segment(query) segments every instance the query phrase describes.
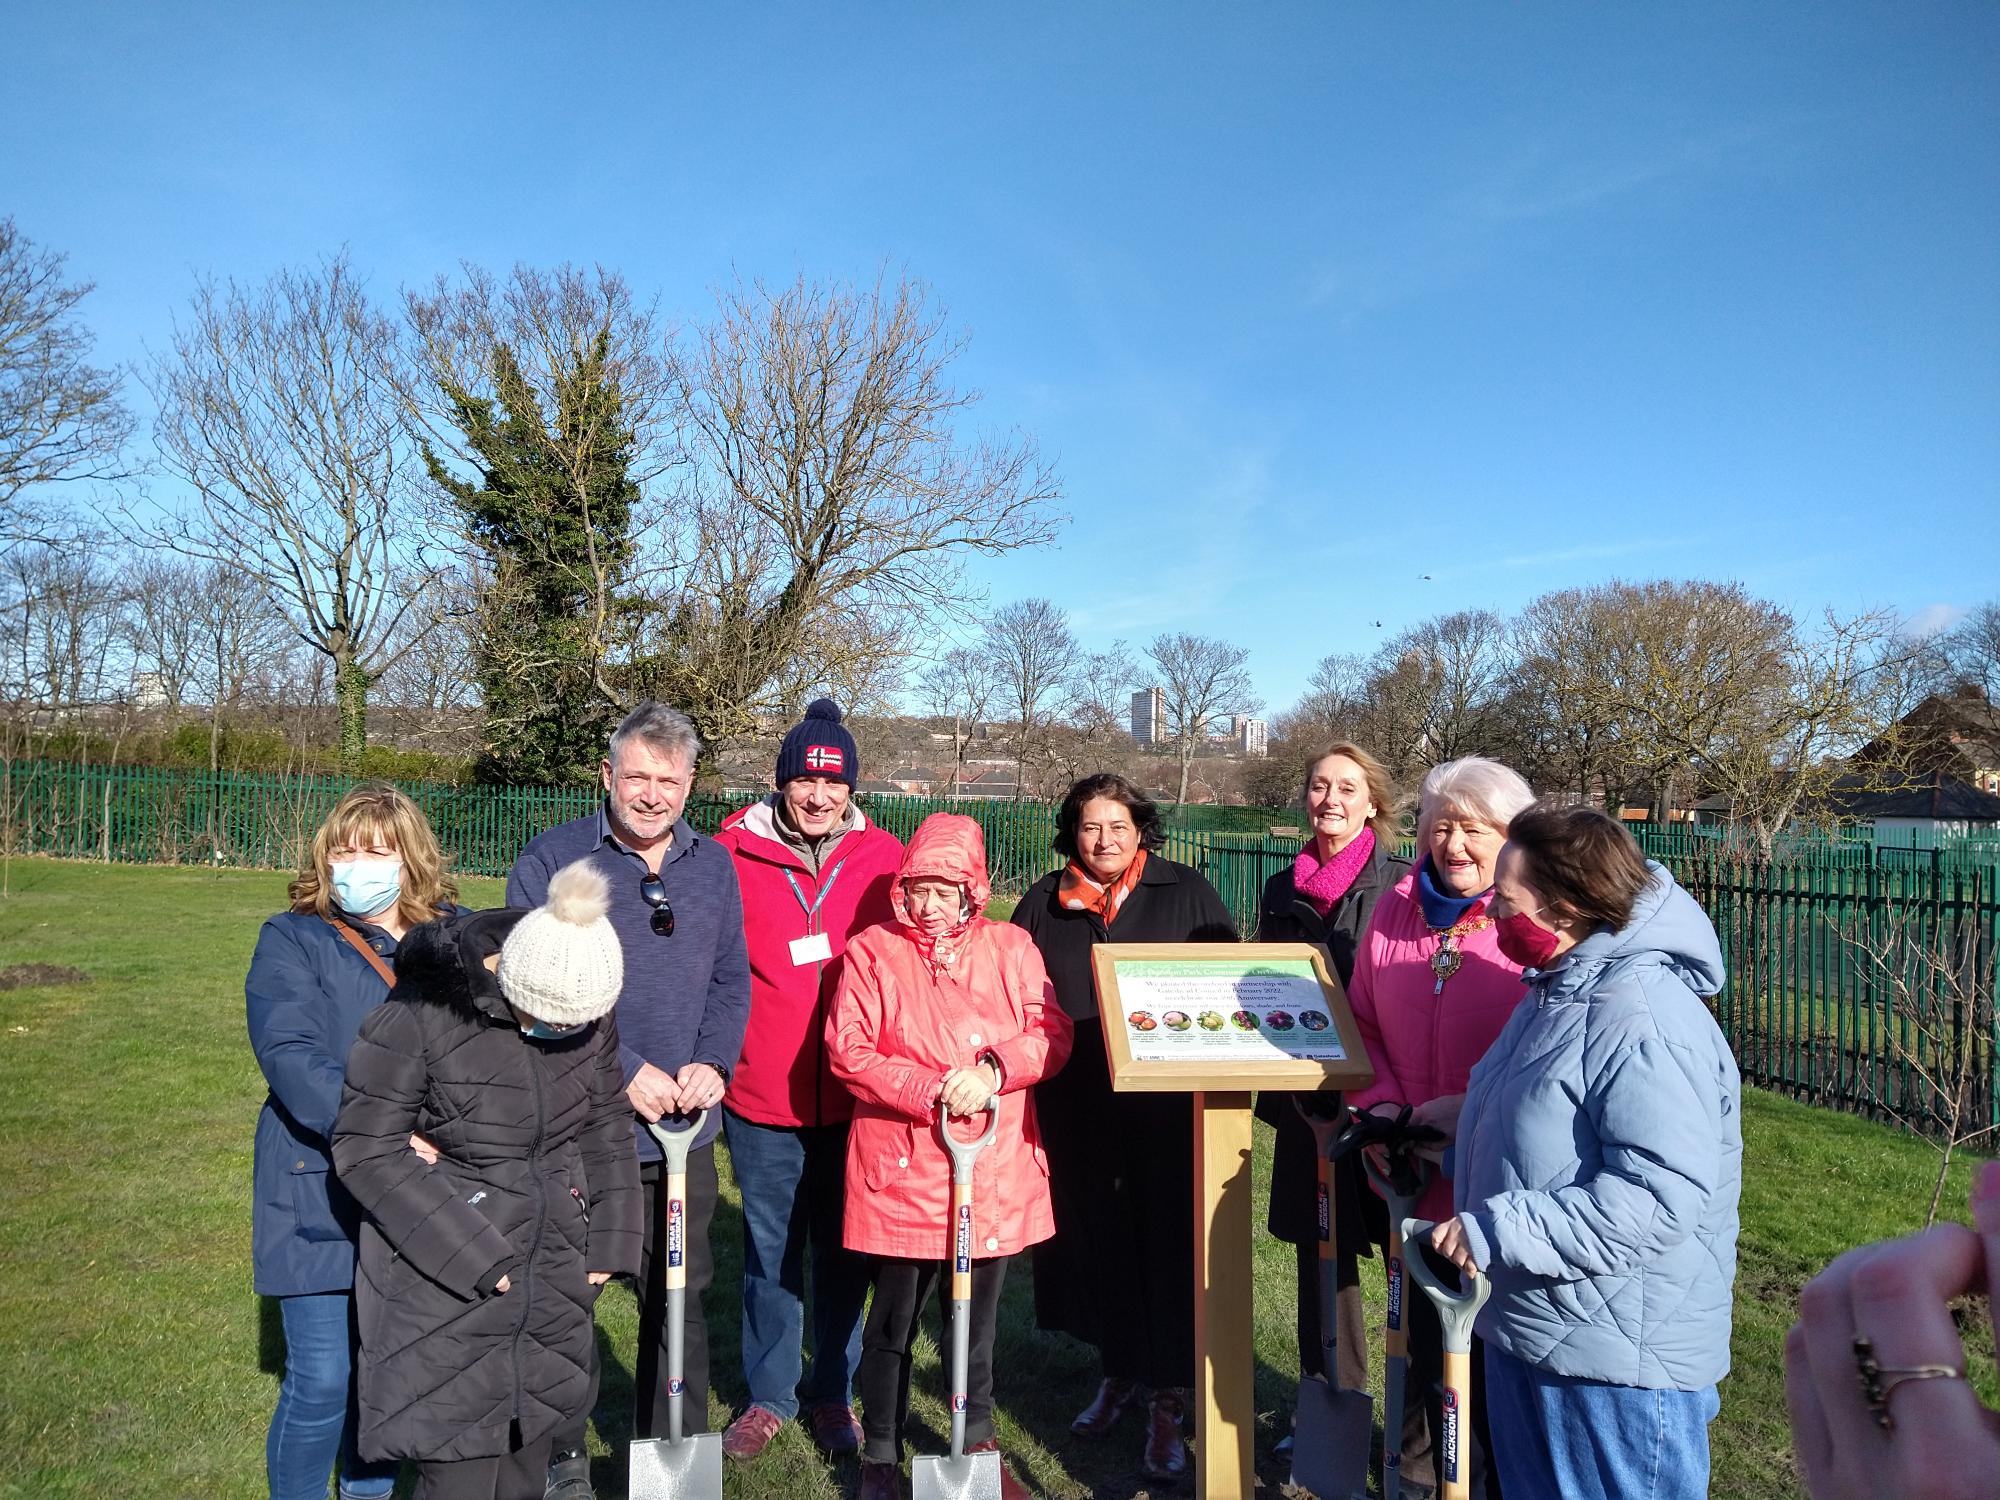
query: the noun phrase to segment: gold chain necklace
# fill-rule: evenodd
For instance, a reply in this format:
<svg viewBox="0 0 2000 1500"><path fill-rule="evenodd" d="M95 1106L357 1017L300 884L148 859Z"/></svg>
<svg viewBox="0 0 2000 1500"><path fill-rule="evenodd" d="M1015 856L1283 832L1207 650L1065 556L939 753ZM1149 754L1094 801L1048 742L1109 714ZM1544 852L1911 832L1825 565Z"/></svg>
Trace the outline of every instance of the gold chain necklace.
<svg viewBox="0 0 2000 1500"><path fill-rule="evenodd" d="M1439 938L1439 945L1429 958L1428 965L1435 978L1433 994L1441 996L1445 983L1462 968L1463 954L1457 945L1458 938L1493 925L1493 919L1489 916L1467 917L1447 928L1430 927L1430 931Z"/></svg>

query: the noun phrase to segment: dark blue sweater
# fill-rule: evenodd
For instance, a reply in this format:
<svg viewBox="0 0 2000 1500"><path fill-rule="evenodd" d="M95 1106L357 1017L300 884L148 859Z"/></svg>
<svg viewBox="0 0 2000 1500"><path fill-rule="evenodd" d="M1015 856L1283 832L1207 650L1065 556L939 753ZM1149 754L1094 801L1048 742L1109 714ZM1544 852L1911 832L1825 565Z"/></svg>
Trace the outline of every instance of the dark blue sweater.
<svg viewBox="0 0 2000 1500"><path fill-rule="evenodd" d="M750 981L740 893L732 860L727 851L680 819L658 871L675 917L674 934L663 938L651 930L652 909L640 896L640 884L648 869L642 856L618 841L603 807L598 812L551 829L534 838L517 858L507 885L508 906L527 909L543 904L551 876L566 865L587 858L611 883L609 919L620 940L624 958L624 985L616 1010L625 1083L647 1062L672 1075L691 1062L707 1063L727 1076L737 1064L750 1007ZM635 1129L641 1161L659 1160L660 1150L635 1115ZM713 1111L695 1145L712 1142L720 1127L720 1109Z"/></svg>

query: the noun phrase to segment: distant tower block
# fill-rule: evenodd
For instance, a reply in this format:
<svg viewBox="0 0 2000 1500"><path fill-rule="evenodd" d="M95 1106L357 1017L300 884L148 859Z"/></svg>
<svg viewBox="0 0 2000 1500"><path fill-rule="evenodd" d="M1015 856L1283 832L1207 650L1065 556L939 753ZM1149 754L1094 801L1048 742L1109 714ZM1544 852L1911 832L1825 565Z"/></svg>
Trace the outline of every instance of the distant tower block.
<svg viewBox="0 0 2000 1500"><path fill-rule="evenodd" d="M1163 742L1166 734L1166 713L1164 693L1162 689L1155 687L1133 693L1131 699L1131 732L1135 741L1142 746L1152 746Z"/></svg>

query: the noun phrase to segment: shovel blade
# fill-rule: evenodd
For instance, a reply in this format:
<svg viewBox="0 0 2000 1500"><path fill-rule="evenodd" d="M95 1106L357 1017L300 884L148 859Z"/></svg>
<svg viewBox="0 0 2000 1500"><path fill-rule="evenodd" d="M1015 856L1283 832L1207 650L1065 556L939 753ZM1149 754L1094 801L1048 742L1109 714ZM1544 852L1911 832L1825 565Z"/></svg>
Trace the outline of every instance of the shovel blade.
<svg viewBox="0 0 2000 1500"><path fill-rule="evenodd" d="M722 1436L717 1432L682 1437L678 1442L663 1438L633 1440L629 1447L627 1500L721 1500L723 1489L723 1463Z"/></svg>
<svg viewBox="0 0 2000 1500"><path fill-rule="evenodd" d="M1364 1392L1337 1389L1324 1382L1304 1379L1300 1384L1293 1452L1292 1484L1323 1500L1354 1500L1365 1496L1373 1435L1373 1399Z"/></svg>
<svg viewBox="0 0 2000 1500"><path fill-rule="evenodd" d="M911 1464L912 1500L1001 1500L1001 1458L998 1452L968 1453L960 1457L918 1457Z"/></svg>

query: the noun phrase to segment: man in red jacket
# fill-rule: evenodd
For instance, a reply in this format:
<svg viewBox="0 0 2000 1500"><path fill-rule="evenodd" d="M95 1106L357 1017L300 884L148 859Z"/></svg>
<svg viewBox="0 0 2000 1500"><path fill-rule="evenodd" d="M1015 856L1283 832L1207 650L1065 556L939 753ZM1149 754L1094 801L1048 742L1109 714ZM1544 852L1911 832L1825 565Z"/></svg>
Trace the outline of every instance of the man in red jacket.
<svg viewBox="0 0 2000 1500"><path fill-rule="evenodd" d="M871 924L892 919L888 890L904 852L896 837L870 822L851 798L859 767L855 743L831 700L820 699L784 738L775 767L775 793L726 821L716 839L733 857L742 891L751 978L751 1011L743 1049L725 1094L723 1129L742 1202L745 1234L742 1351L750 1403L724 1433L723 1452L736 1460L755 1459L804 1402L814 1442L831 1454L853 1453L862 1435L851 1404L870 1267L842 1244L846 1148L853 1100L828 1067L823 1031L847 939ZM812 1369L802 1385L803 1304L810 1247L814 1317Z"/></svg>

